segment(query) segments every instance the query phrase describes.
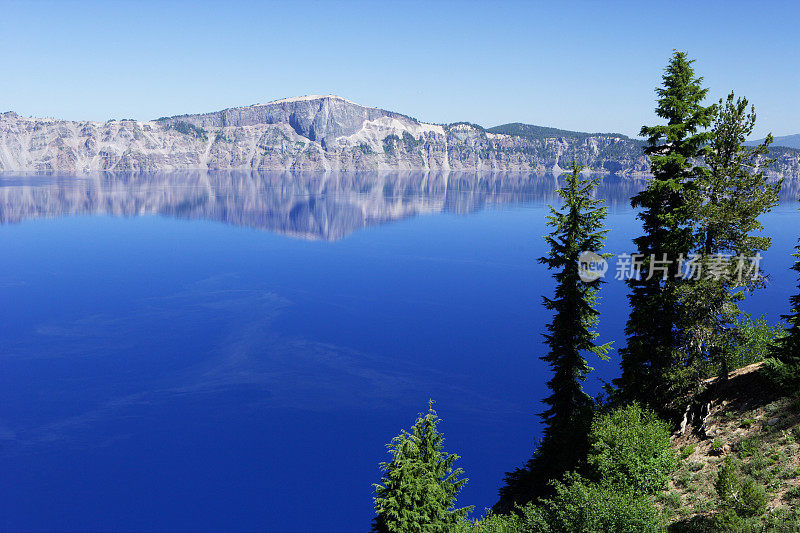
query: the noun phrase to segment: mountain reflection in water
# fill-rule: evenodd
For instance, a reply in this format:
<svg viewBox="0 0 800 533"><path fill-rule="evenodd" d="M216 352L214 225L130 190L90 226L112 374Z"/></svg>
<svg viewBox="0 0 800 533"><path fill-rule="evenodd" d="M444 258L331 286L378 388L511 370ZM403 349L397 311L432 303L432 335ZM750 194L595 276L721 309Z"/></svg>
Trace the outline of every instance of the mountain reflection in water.
<svg viewBox="0 0 800 533"><path fill-rule="evenodd" d="M350 174L251 172L191 172L151 174L107 174L75 177L69 176L44 176L0 177L0 223L15 223L30 219L78 215L100 215L123 216L158 215L187 219L200 219L270 231L294 237L335 241L360 229L423 214L440 212L469 213L493 204L557 203L557 176L553 174L507 173L486 174L474 173L354 173ZM603 177L598 192L611 206L628 203L630 196L642 188L644 182Z"/></svg>

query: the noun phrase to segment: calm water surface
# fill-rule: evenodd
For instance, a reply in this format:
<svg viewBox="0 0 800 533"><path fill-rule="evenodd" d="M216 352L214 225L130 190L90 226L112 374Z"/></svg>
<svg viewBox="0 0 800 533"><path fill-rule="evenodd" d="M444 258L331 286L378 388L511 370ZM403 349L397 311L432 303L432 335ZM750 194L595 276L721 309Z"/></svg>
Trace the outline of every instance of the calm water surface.
<svg viewBox="0 0 800 533"><path fill-rule="evenodd" d="M546 205L555 201L555 177L531 175L325 175L315 174L186 173L169 175L59 176L0 176L0 530L366 531L372 516L372 483L379 479L378 463L387 458L384 445L435 398L449 450L457 452L470 480L458 503L481 508L493 505L504 472L522 463L532 452L547 376L540 335L548 319L539 302L553 288L548 273L535 260L544 253ZM763 219L775 242L763 265L772 275L769 287L747 301L749 311L777 319L795 285L789 254L800 231L797 203L787 200ZM606 179L599 193L610 202L608 252L631 252L630 239L640 230L627 200L641 185ZM627 308L625 284L611 280L603 289L601 339L621 342ZM592 362L597 371L586 388L597 393L600 381L617 375L617 358Z"/></svg>

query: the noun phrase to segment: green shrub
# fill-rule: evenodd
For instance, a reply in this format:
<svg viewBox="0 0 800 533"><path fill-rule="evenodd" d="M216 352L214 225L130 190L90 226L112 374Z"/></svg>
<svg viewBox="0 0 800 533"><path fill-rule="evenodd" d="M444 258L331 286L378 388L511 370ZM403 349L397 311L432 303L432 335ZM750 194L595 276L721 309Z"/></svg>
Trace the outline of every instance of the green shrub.
<svg viewBox="0 0 800 533"><path fill-rule="evenodd" d="M746 530L745 522L733 509L726 509L718 513L714 518L712 531L718 532L735 533L740 533Z"/></svg>
<svg viewBox="0 0 800 533"><path fill-rule="evenodd" d="M715 489L720 499L724 502L731 500L738 486L738 477L736 471L736 465L734 461L730 459L726 459L723 463L718 472L717 479L715 483Z"/></svg>
<svg viewBox="0 0 800 533"><path fill-rule="evenodd" d="M755 424L756 420L751 418L747 418L747 419L742 420L740 427L745 429L749 429L754 424Z"/></svg>
<svg viewBox="0 0 800 533"><path fill-rule="evenodd" d="M554 494L551 498L540 501L539 505L529 504L517 509L517 515L488 515L485 519L461 523L453 532L461 533L596 533L607 532L630 533L653 533L664 531L661 515L650 496L636 493L629 489L594 483L574 473L568 473L562 482L553 482ZM671 506L680 507L680 496L672 492Z"/></svg>
<svg viewBox="0 0 800 533"><path fill-rule="evenodd" d="M737 464L732 460L726 459L719 470L715 487L721 503L721 519L733 522L732 512L741 517L753 517L762 515L766 510L767 498L765 488L750 477L740 480L737 470Z"/></svg>
<svg viewBox="0 0 800 533"><path fill-rule="evenodd" d="M676 485L682 488L690 488L693 477L690 472L683 471L676 477L675 482Z"/></svg>
<svg viewBox="0 0 800 533"><path fill-rule="evenodd" d="M716 455L718 455L722 453L723 445L724 447L724 442L721 440L717 438L712 443L710 449L711 454Z"/></svg>
<svg viewBox="0 0 800 533"><path fill-rule="evenodd" d="M589 437L591 446L588 462L597 480L607 484L626 487L653 495L664 487L677 462L677 457L670 445L670 433L668 424L662 421L651 411L641 408L637 403L597 416L593 421Z"/></svg>
<svg viewBox="0 0 800 533"><path fill-rule="evenodd" d="M667 506L672 508L677 509L681 508L682 504L682 499L679 493L674 491L670 491L661 494L658 498L660 502Z"/></svg>
<svg viewBox="0 0 800 533"><path fill-rule="evenodd" d="M764 487L751 478L746 478L742 483L740 487L740 497L736 509L737 512L743 516L760 516L766 511L767 499L766 492Z"/></svg>
<svg viewBox="0 0 800 533"><path fill-rule="evenodd" d="M793 413L798 414L800 414L800 395L795 395L790 401L788 405L789 410Z"/></svg>
<svg viewBox="0 0 800 533"><path fill-rule="evenodd" d="M783 391L795 391L800 384L800 365L796 364L788 364L774 358L767 358L764 363L764 374L768 381L777 389Z"/></svg>
<svg viewBox="0 0 800 533"><path fill-rule="evenodd" d="M768 481L774 477L768 468L777 462L773 458L766 455L760 451L756 451L751 457L749 461L743 464L742 469L744 472L757 479Z"/></svg>
<svg viewBox="0 0 800 533"><path fill-rule="evenodd" d="M778 476L782 479L795 479L800 477L800 467L793 467L787 468L782 470Z"/></svg>
<svg viewBox="0 0 800 533"><path fill-rule="evenodd" d="M800 531L800 509L796 508L782 507L776 507L769 512L763 519L763 527L761 531L776 532L796 532Z"/></svg>
<svg viewBox="0 0 800 533"><path fill-rule="evenodd" d="M684 460L690 456L694 453L696 449L696 445L694 444L689 444L691 445L686 445L681 448L681 453L680 451L681 459L685 459Z"/></svg>
<svg viewBox="0 0 800 533"><path fill-rule="evenodd" d="M738 443L737 448L738 453L741 457L745 457L752 456L758 452L760 448L761 444L759 437L751 437L742 440Z"/></svg>
<svg viewBox="0 0 800 533"><path fill-rule="evenodd" d="M525 530L522 517L515 514L507 515L497 515L489 513L485 518L472 521L465 521L454 528L453 533L517 533Z"/></svg>
<svg viewBox="0 0 800 533"><path fill-rule="evenodd" d="M790 489L785 493L785 498L791 500L796 499L800 499L800 485L797 485Z"/></svg>
<svg viewBox="0 0 800 533"><path fill-rule="evenodd" d="M765 360L769 355L772 347L776 340L786 335L786 330L780 322L771 327L764 315L755 320L749 315L745 314L736 322L729 335L730 343L725 355L729 369L735 369Z"/></svg>
<svg viewBox="0 0 800 533"><path fill-rule="evenodd" d="M654 532L663 530L660 515L651 497L629 489L592 483L574 474L568 474L563 483L559 482L554 483L556 493L553 498L543 501L541 518L549 529L543 530L530 529L529 531L577 532L600 532L611 531L621 533Z"/></svg>
<svg viewBox="0 0 800 533"><path fill-rule="evenodd" d="M702 462L696 461L698 462L691 462L687 464L688 467L690 471L695 472L702 470L705 466L703 462Z"/></svg>

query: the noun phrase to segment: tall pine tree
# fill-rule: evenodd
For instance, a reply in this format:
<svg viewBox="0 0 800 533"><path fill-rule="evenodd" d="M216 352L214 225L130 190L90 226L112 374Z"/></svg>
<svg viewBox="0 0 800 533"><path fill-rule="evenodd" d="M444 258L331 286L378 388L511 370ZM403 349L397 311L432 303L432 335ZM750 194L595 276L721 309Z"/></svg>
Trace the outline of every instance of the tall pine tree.
<svg viewBox="0 0 800 533"><path fill-rule="evenodd" d="M582 279L579 262L583 252L597 253L603 246L608 230L603 227L608 208L602 206L603 201L593 196L599 180L581 177L581 167L573 163L572 172L559 192L564 204L559 211L551 206L547 224L554 229L545 239L549 247L548 255L538 260L554 272L556 287L553 298L543 297L544 307L554 313L544 338L549 350L541 359L549 364L553 374L547 385L551 393L543 402L549 407L540 415L545 425L543 437L533 457L524 467L506 475L506 486L502 488L496 510L510 510L515 502L522 504L546 493L549 480L561 478L565 472L576 468L588 449L587 437L592 415L593 399L583 391L582 384L591 370L585 357L586 353L606 358L611 344L595 345L599 314L596 308L601 277Z"/></svg>
<svg viewBox="0 0 800 533"><path fill-rule="evenodd" d="M647 188L632 199L632 206L641 209L638 218L642 221L644 234L634 240L642 261L640 275L629 280L631 313L626 328L627 346L620 351L622 374L616 382L623 400L637 399L663 412L674 394L674 371L683 367L684 358L680 350L681 313L677 291L678 257L687 256L693 246L693 234L690 224L689 196L701 169L695 164L712 135L704 131L711 123L715 108L701 105L707 93L685 53L676 50L664 71L662 87L657 88L657 115L665 120L666 124L642 127L641 134L649 139L645 152L650 157L653 176Z"/></svg>
<svg viewBox="0 0 800 533"><path fill-rule="evenodd" d="M758 218L777 204L781 183L769 184L761 169L770 162L767 158L771 135L761 144L751 148L743 144L754 128L756 119L755 110L745 98L737 98L731 92L725 101L721 100L715 109L711 140L704 149L703 160L706 165L695 181L689 203L695 235L694 249L699 267L698 276L681 284L678 290L684 315L682 349L688 355L687 368L688 387L715 372L725 379L729 371L728 350L736 341L736 320L741 314L738 304L748 292L764 285L764 279L756 257L771 246L771 238L757 234L764 228Z"/></svg>
<svg viewBox="0 0 800 533"><path fill-rule="evenodd" d="M444 437L438 430L439 419L430 401L428 413L420 415L409 433L404 430L387 445L392 461L380 465L384 473L380 484L375 484L374 504L376 512L372 531L383 533L445 533L452 530L453 526L464 519L472 507L455 509L456 496L468 480L461 477L463 470L452 468L459 456L443 452Z"/></svg>

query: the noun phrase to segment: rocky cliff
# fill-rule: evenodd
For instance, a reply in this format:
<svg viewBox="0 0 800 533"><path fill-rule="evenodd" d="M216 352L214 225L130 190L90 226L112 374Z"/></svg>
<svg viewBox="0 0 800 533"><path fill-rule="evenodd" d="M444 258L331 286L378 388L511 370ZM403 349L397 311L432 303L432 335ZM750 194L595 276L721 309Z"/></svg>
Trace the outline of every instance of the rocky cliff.
<svg viewBox="0 0 800 533"><path fill-rule="evenodd" d="M0 171L61 171L81 173L97 171L163 171L189 169L215 170L226 169L313 171L404 170L444 171L559 171L575 160L594 171L622 176L647 176L650 161L642 155L641 142L616 134L575 134L555 130L532 137L526 131L503 133L502 127L489 130L467 123L444 125L427 124L398 113L362 106L336 96L307 96L204 114L167 117L153 121L73 122L53 119L25 118L11 112L0 114ZM784 149L770 173L774 177L800 176L800 151Z"/></svg>

